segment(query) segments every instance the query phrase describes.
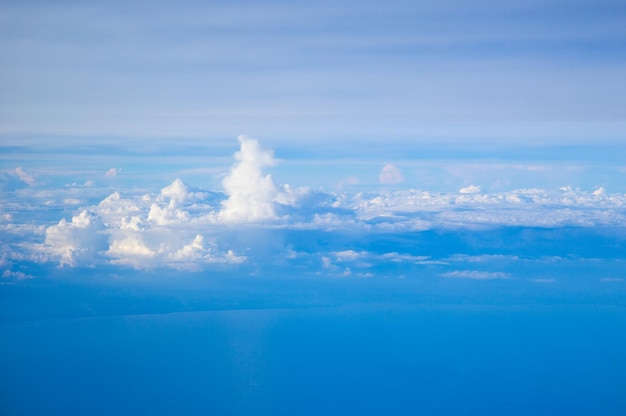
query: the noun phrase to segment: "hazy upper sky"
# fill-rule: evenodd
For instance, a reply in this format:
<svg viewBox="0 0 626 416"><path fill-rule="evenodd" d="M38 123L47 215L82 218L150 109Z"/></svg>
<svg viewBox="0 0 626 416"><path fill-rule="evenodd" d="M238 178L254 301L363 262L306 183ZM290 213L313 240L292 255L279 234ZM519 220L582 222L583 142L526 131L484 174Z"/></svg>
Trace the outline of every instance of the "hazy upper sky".
<svg viewBox="0 0 626 416"><path fill-rule="evenodd" d="M52 135L229 139L243 133L274 140L439 140L484 139L531 143L579 143L620 142L626 131L626 5L619 1L490 1L468 2L453 0L434 2L319 1L315 2L268 1L206 2L73 2L5 1L0 4L0 133L5 139L28 134Z"/></svg>

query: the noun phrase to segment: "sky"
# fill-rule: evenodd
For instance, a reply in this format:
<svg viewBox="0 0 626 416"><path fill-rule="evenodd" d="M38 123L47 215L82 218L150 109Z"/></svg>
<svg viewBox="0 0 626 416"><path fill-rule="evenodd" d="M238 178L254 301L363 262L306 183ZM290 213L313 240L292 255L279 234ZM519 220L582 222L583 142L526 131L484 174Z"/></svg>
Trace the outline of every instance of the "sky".
<svg viewBox="0 0 626 416"><path fill-rule="evenodd" d="M433 3L349 1L317 2L75 2L0 2L0 340L0 413L20 415L137 413L236 414L585 414L624 415L625 372L626 233L626 6L617 1L465 2L451 0Z"/></svg>
<svg viewBox="0 0 626 416"><path fill-rule="evenodd" d="M386 3L341 1L320 3L268 1L256 2L181 2L174 7L167 2L24 2L2 2L1 49L3 60L0 77L2 91L0 132L7 138L37 135L100 137L231 139L241 134L288 143L292 141L398 140L403 141L511 141L524 144L621 142L624 131L624 32L626 11L620 1L550 1L471 2L445 1L432 4L396 1Z"/></svg>

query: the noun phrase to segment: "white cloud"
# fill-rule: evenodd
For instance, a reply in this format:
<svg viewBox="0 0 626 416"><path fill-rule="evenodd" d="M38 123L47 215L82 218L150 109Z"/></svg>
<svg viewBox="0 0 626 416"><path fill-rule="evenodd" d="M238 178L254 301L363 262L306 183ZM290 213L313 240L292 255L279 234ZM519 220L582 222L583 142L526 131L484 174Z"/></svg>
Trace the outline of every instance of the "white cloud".
<svg viewBox="0 0 626 416"><path fill-rule="evenodd" d="M29 279L33 278L33 276L20 271L14 271L6 269L2 274L1 277L5 279L13 279L22 280Z"/></svg>
<svg viewBox="0 0 626 416"><path fill-rule="evenodd" d="M276 229L319 230L326 232L355 232L370 236L376 233L398 234L440 228L448 229L506 225L539 227L578 226L626 226L626 195L608 192L603 188L587 191L569 187L550 191L533 188L482 194L474 184L457 192L434 192L415 189L374 191L353 193L315 191L278 184L263 170L276 163L273 152L262 148L256 140L240 137L240 151L236 153L234 166L223 180L225 193L195 190L178 179L156 192L130 190L128 194L116 191L101 200L104 188L63 188L63 194L55 190L21 186L15 195L23 197L31 213L49 201L52 208L68 210L67 202L78 205L74 217L46 228L44 221L29 225L31 235L45 238L45 243L35 247L33 238L30 246L42 257L72 266L113 263L138 268L168 267L172 268L197 269L211 263L241 263L245 258L239 253L254 253L247 244L233 237L232 224L243 224L242 229L263 228L269 233ZM439 260L409 252L402 253L388 252L397 248L389 247L379 253L353 250L354 245L332 246L323 252L309 253L321 267L339 273L348 264L356 274L376 262L418 264L466 262L507 262L519 260L515 256L482 255L471 257L454 256ZM476 279L500 279L509 277L505 272L460 271L445 272L442 277ZM25 217L14 204L1 213L3 232L25 229L26 224L6 224Z"/></svg>
<svg viewBox="0 0 626 416"><path fill-rule="evenodd" d="M368 253L362 252L360 253L353 250L344 250L346 251L341 251L333 253L338 261L354 261L367 254Z"/></svg>
<svg viewBox="0 0 626 416"><path fill-rule="evenodd" d="M53 257L58 259L61 265L75 266L79 263L90 265L94 262L97 254L102 250L106 248L106 237L103 233L104 227L100 219L91 212L83 210L69 222L63 219L56 225L47 228L44 247L44 251L48 253Z"/></svg>
<svg viewBox="0 0 626 416"><path fill-rule="evenodd" d="M269 174L264 174L262 169L276 164L273 151L262 149L256 140L243 136L239 136L240 151L235 154L236 163L222 183L229 198L223 202L223 208L219 214L220 219L227 222L254 222L276 218L274 200L280 191Z"/></svg>
<svg viewBox="0 0 626 416"><path fill-rule="evenodd" d="M603 282L621 282L625 280L622 278L601 278L600 281Z"/></svg>
<svg viewBox="0 0 626 416"><path fill-rule="evenodd" d="M479 263L499 261L519 261L520 259L518 256L512 255L492 254L478 255L473 256L460 254L451 256L446 260L450 261L463 262Z"/></svg>
<svg viewBox="0 0 626 416"><path fill-rule="evenodd" d="M175 200L171 200L167 203L153 203L148 214L148 220L158 225L164 225L181 222L189 219L189 216L187 212L179 208L179 206Z"/></svg>
<svg viewBox="0 0 626 416"><path fill-rule="evenodd" d="M149 269L161 267L190 270L200 270L209 263L224 263L237 264L245 261L245 257L236 255L232 250L221 252L215 244L206 242L202 233L188 239L189 232L183 230L184 236L172 229L162 229L128 233L115 232L120 236L113 240L108 251L104 254L111 259L111 263L133 267L139 269Z"/></svg>
<svg viewBox="0 0 626 416"><path fill-rule="evenodd" d="M469 186L462 188L459 191L459 193L464 194L475 194L480 193L481 189L479 186L473 185L469 185Z"/></svg>
<svg viewBox="0 0 626 416"><path fill-rule="evenodd" d="M228 197L222 204L222 208L217 217L217 221L229 223L252 223L278 219L277 210L279 206L297 206L299 201L309 193L308 188L295 188L287 184L280 187L275 183L271 175L263 172L264 168L270 167L276 164L273 151L264 149L260 145L257 140L239 135L240 151L235 154L236 162L222 182L225 191Z"/></svg>
<svg viewBox="0 0 626 416"><path fill-rule="evenodd" d="M215 207L204 203L205 193L191 192L183 182L177 179L155 196L146 195L130 198L123 197L119 192L115 192L105 198L98 204L73 217L71 223L63 220L58 224L47 228L43 251L62 264L73 266L99 263L109 263L143 269L161 267L197 270L207 263L241 263L246 259L230 250L225 253L219 250L216 244L207 241L198 229L215 227ZM190 214L189 210L195 210L194 215Z"/></svg>
<svg viewBox="0 0 626 416"><path fill-rule="evenodd" d="M343 194L336 199L335 207L353 210L361 221L376 222L375 228L391 230L408 230L411 225L418 229L424 229L440 227L453 228L464 228L485 225L499 225L553 227L572 225L587 227L597 225L626 226L626 194L607 194L597 195L577 189L566 188L563 192L550 192L538 189L522 189L497 193L475 194L437 193L418 190L411 190L359 193L352 195Z"/></svg>
<svg viewBox="0 0 626 416"><path fill-rule="evenodd" d="M418 256L407 254L402 254L395 252L388 253L382 254L382 258L396 263L405 263L403 262L418 264L442 264L442 261L436 261L430 260L430 257L426 256Z"/></svg>
<svg viewBox="0 0 626 416"><path fill-rule="evenodd" d="M379 182L383 184L395 184L403 182L404 179L401 171L397 167L392 164L386 164L382 169L379 175Z"/></svg>
<svg viewBox="0 0 626 416"><path fill-rule="evenodd" d="M507 279L511 277L510 274L502 272L491 272L471 270L457 270L455 271L447 272L440 275L441 277L450 278L469 279L482 280L503 279Z"/></svg>
<svg viewBox="0 0 626 416"><path fill-rule="evenodd" d="M122 259L135 258L155 257L156 252L147 247L143 240L139 236L133 235L119 240L114 240L111 244L106 254L110 256Z"/></svg>
<svg viewBox="0 0 626 416"><path fill-rule="evenodd" d="M139 201L123 198L121 194L116 191L101 201L94 210L107 226L115 227L131 221L130 219L133 215L137 215L142 209L142 206L146 206L146 201Z"/></svg>
<svg viewBox="0 0 626 416"><path fill-rule="evenodd" d="M35 181L34 177L31 175L24 169L20 166L15 169L15 172L21 180L25 183L29 185L34 185Z"/></svg>
<svg viewBox="0 0 626 416"><path fill-rule="evenodd" d="M144 229L144 223L142 217L138 215L127 217L122 218L120 228L124 230L127 229L129 230L140 231Z"/></svg>
<svg viewBox="0 0 626 416"><path fill-rule="evenodd" d="M122 169L120 168L111 168L106 172L104 176L107 177L115 177L120 173Z"/></svg>
<svg viewBox="0 0 626 416"><path fill-rule="evenodd" d="M182 204L191 197L185 184L180 179L176 179L172 184L162 189L160 194L150 208L147 219L159 225L163 225L185 221L189 220L189 213L182 208Z"/></svg>
<svg viewBox="0 0 626 416"><path fill-rule="evenodd" d="M160 194L162 199L169 199L180 203L186 200L189 196L188 188L180 179L176 179L168 186L162 188Z"/></svg>
<svg viewBox="0 0 626 416"><path fill-rule="evenodd" d="M201 257L204 251L204 238L201 234L197 234L194 239L191 243L184 246L180 249L174 253L170 255L170 258L177 260L193 260L197 259Z"/></svg>
<svg viewBox="0 0 626 416"><path fill-rule="evenodd" d="M354 176L350 176L345 179L338 182L340 183L337 184L339 188L341 188L345 185L356 185L360 183L358 177Z"/></svg>

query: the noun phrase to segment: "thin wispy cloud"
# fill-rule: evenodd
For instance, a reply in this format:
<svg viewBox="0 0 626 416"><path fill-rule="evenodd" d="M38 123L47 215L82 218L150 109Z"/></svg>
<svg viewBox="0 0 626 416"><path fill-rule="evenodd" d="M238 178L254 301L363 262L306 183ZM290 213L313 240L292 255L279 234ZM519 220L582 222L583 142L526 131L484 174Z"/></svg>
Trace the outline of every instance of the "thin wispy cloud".
<svg viewBox="0 0 626 416"><path fill-rule="evenodd" d="M25 183L29 185L33 185L35 182L35 178L27 172L24 168L20 167L15 168L15 172L19 178L21 180Z"/></svg>
<svg viewBox="0 0 626 416"><path fill-rule="evenodd" d="M492 272L472 270L456 270L441 274L441 277L447 278L462 279L485 280L504 279L508 279L512 276L510 274L502 272Z"/></svg>

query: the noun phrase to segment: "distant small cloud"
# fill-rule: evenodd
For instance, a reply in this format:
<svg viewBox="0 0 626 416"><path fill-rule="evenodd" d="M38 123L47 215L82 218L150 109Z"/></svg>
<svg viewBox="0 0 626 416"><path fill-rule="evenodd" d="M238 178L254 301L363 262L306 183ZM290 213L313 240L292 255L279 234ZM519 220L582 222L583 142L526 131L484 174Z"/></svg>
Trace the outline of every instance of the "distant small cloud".
<svg viewBox="0 0 626 416"><path fill-rule="evenodd" d="M471 279L478 280L506 279L510 278L510 274L502 272L491 272L471 270L464 270L460 271L458 270L444 273L439 276L449 278Z"/></svg>
<svg viewBox="0 0 626 416"><path fill-rule="evenodd" d="M115 177L120 173L122 169L120 168L111 168L105 173L105 177Z"/></svg>
<svg viewBox="0 0 626 416"><path fill-rule="evenodd" d="M359 178L355 176L352 176L340 181L338 185L341 187L341 186L346 185L356 185L360 183Z"/></svg>
<svg viewBox="0 0 626 416"><path fill-rule="evenodd" d="M2 278L7 279L15 279L20 280L29 279L33 278L33 276L29 274L24 273L20 271L5 270L2 274Z"/></svg>
<svg viewBox="0 0 626 416"><path fill-rule="evenodd" d="M358 185L360 182L357 176L350 176L337 182L336 186L338 189L342 189L346 186L350 187L348 186Z"/></svg>
<svg viewBox="0 0 626 416"><path fill-rule="evenodd" d="M385 184L395 184L403 182L404 179L401 171L395 166L391 164L388 164L384 166L379 174L379 182Z"/></svg>
<svg viewBox="0 0 626 416"><path fill-rule="evenodd" d="M36 182L35 181L34 177L27 172L27 171L20 166L15 169L15 171L18 176L23 182L29 184L27 185L32 185Z"/></svg>
<svg viewBox="0 0 626 416"><path fill-rule="evenodd" d="M475 194L480 192L481 190L482 189L478 186L474 185L469 185L469 186L462 188L459 191L459 193L464 194Z"/></svg>
<svg viewBox="0 0 626 416"><path fill-rule="evenodd" d="M621 278L601 278L600 281L603 282L621 282L625 279Z"/></svg>
<svg viewBox="0 0 626 416"><path fill-rule="evenodd" d="M358 259L364 253L359 253L352 250L347 250L343 251L335 252L334 254L339 261L353 261Z"/></svg>
<svg viewBox="0 0 626 416"><path fill-rule="evenodd" d="M334 266L330 258L326 256L324 256L321 258L322 266L323 268L328 269L333 268Z"/></svg>

